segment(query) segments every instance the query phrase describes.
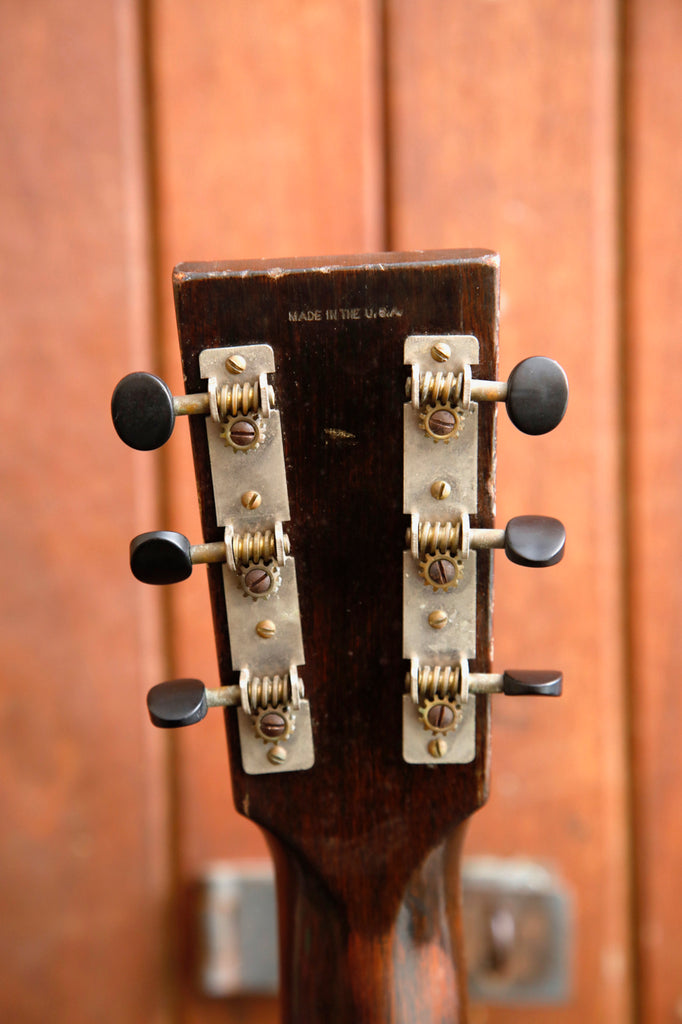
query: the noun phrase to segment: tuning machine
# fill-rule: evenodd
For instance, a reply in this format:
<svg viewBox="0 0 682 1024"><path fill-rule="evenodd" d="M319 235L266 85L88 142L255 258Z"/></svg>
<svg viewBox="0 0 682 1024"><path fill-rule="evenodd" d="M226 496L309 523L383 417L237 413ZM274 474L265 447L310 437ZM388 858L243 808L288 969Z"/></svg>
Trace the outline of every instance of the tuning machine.
<svg viewBox="0 0 682 1024"><path fill-rule="evenodd" d="M403 755L409 763L466 763L474 759L476 742L476 695L561 692L561 673L507 673L497 676L470 673L468 665L477 658L477 553L501 548L513 563L533 568L556 565L563 557L566 535L561 521L546 516L522 516L511 519L503 530L471 525L471 517L479 514L478 473L480 403L503 400L511 421L525 434L543 434L557 426L566 411L568 388L565 371L551 359L533 356L517 365L506 382L473 378L472 368L479 364L479 342L471 335L412 335L405 340L405 363L410 367L404 416L404 511L410 518L403 568L403 655L411 664L409 693L403 699ZM460 652L456 666L450 665L454 650ZM431 732L431 740L424 739L424 729Z"/></svg>
<svg viewBox="0 0 682 1024"><path fill-rule="evenodd" d="M468 513L464 512L453 522L421 522L416 512L412 516L406 540L417 563L425 584L435 590L446 591L457 586L464 570L464 562L474 550L503 549L512 563L530 567L546 567L556 564L562 559L565 546L565 530L560 520L543 516L522 516L511 519L505 529L471 529Z"/></svg>
<svg viewBox="0 0 682 1024"><path fill-rule="evenodd" d="M166 443L172 434L177 415L208 415L220 428L220 434L225 444L238 452L251 451L261 443L265 432L264 421L269 419L274 403L274 390L267 380L267 371L256 366L257 376L245 356L231 351L223 361L224 370L235 380L221 380L219 367L213 367L214 372L208 379L208 391L197 394L174 396L165 381L151 373L139 371L128 374L117 385L112 395L111 408L113 424L119 436L128 446L138 450L154 450ZM251 346L270 350L269 346Z"/></svg>
<svg viewBox="0 0 682 1024"><path fill-rule="evenodd" d="M421 665L418 658L411 658L410 672L406 679L407 692L403 698L403 755L408 763L420 764L438 761L445 763L469 763L475 756L475 701L471 697L498 694L510 696L559 696L562 691L563 677L561 672L554 670L508 670L501 674L471 672L467 658L461 654L454 664L438 665Z"/></svg>
<svg viewBox="0 0 682 1024"><path fill-rule="evenodd" d="M241 690L239 720L242 760L246 773L301 770L312 765L313 751L311 719L296 669L304 659L295 565L283 525L290 517L280 413L275 407L275 392L267 377L275 371L274 354L270 345L256 344L244 346L205 349L199 353L199 373L207 382L207 392L175 398L163 380L149 373L131 373L117 385L112 400L112 417L119 436L132 447L142 450L156 449L170 438L177 415L198 415L204 418L212 487L215 526L224 538L194 545L182 534L170 531L150 531L134 538L130 546L130 565L135 576L144 583L162 585L180 582L188 577L197 563L222 564L222 580L233 670L239 673ZM213 704L231 707L230 686L207 692L197 680L183 680L151 690L149 707L154 723L166 728L198 721ZM298 756L287 756L290 745L277 744L265 759L261 745L273 730L282 741L292 735L295 718ZM284 729L278 732L274 717L282 718Z"/></svg>
<svg viewBox="0 0 682 1024"><path fill-rule="evenodd" d="M412 362L411 374L407 381L406 391L413 407L420 412L420 424L426 435L436 442L448 441L459 434L463 418L473 403L487 401L504 402L511 422L522 432L531 435L541 435L554 429L563 419L568 403L568 381L563 369L555 360L540 356L526 358L516 365L506 382L481 380L472 377L471 363L453 355L454 338L425 336L419 339L421 349L429 345L426 369L416 360ZM456 336L457 348L462 344L462 338ZM426 354L422 351L417 355L423 360Z"/></svg>
<svg viewBox="0 0 682 1024"><path fill-rule="evenodd" d="M202 720L211 707L237 708L243 766L247 774L260 774L264 772L304 770L312 766L314 760L309 702L304 699L304 686L295 665L291 665L288 672L281 676L251 678L248 668L240 672L239 684L209 689L199 680L187 678L157 684L148 692L147 705L151 721L156 727L168 729L186 727Z"/></svg>

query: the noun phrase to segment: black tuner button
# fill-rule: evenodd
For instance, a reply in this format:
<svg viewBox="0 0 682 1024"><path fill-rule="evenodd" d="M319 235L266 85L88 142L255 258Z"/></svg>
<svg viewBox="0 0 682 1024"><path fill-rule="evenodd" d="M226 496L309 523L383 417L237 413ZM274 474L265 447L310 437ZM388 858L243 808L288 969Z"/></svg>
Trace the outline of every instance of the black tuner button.
<svg viewBox="0 0 682 1024"><path fill-rule="evenodd" d="M208 708L206 690L203 683L196 679L187 678L158 684L151 689L147 696L147 706L152 723L159 728L177 728L191 725L201 720L206 716Z"/></svg>
<svg viewBox="0 0 682 1024"><path fill-rule="evenodd" d="M129 446L135 449L147 451L159 448L170 438L175 422L175 414L173 396L165 382L152 374L144 372L135 372L127 375L118 383L112 395L111 408L113 424L120 438Z"/></svg>
<svg viewBox="0 0 682 1024"><path fill-rule="evenodd" d="M563 674L558 671L524 670L511 670L505 672L503 678L503 693L512 696L525 695L548 696L559 696L562 692Z"/></svg>
<svg viewBox="0 0 682 1024"><path fill-rule="evenodd" d="M132 540L130 546L130 566L134 576L142 582L149 584L162 585L180 582L188 578L192 571L191 547L188 539L183 534L167 531L155 531L139 535Z"/></svg>
<svg viewBox="0 0 682 1024"><path fill-rule="evenodd" d="M552 359L537 356L525 359L515 367L509 377L506 404L508 414L513 424L522 432L531 435L539 435L549 432L560 423L566 411L568 399L568 380L562 367Z"/></svg>
<svg viewBox="0 0 682 1024"><path fill-rule="evenodd" d="M556 564L562 560L565 547L566 533L563 524L555 518L531 515L517 517L510 520L506 527L504 540L505 552L510 561L523 566L536 567L546 567Z"/></svg>

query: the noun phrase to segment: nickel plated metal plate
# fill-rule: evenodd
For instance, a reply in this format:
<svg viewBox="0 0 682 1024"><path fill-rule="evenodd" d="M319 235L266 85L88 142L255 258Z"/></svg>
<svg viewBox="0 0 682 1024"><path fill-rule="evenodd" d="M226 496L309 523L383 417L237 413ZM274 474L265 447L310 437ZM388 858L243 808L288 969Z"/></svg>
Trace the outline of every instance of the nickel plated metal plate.
<svg viewBox="0 0 682 1024"><path fill-rule="evenodd" d="M254 598L246 594L236 573L223 565L223 580L233 669L237 671L248 667L251 677L260 676L286 675L291 664L304 665L304 656L295 567L295 560L290 556L284 565L279 567L280 581L278 589L268 598ZM273 637L261 638L256 631L257 623L267 618L274 623L276 631Z"/></svg>
<svg viewBox="0 0 682 1024"><path fill-rule="evenodd" d="M444 754L436 759L429 752L428 747L435 735L426 729L409 694L404 694L403 699L403 757L406 762L412 764L466 764L474 760L476 751L476 698L472 694L462 707L463 717L457 728L451 732L442 734L447 743L447 748Z"/></svg>
<svg viewBox="0 0 682 1024"><path fill-rule="evenodd" d="M463 511L475 515L478 505L478 404L471 401L458 434L446 443L433 440L420 426L420 412L409 400L404 407L404 512L411 517L418 515L419 521L435 523L456 522ZM446 591L435 590L424 583L416 560L409 549L404 555L403 592L403 654L406 659L417 658L422 665L443 666L452 664L458 651L470 659L476 656L476 556L474 551L463 562L463 574L458 586ZM403 755L406 762L416 764L469 763L475 758L475 699L472 695L465 705L463 718L456 730L446 735L447 749L444 755L436 759L427 750L433 735L425 730L417 708L408 694L403 699ZM419 365L419 373L461 373L466 366L478 365L480 345L475 337L467 335L414 335L405 340L404 357L407 366ZM428 624L429 613L438 610L445 611L448 621L442 629L435 629ZM431 486L436 481L445 481L450 487L450 494L442 500L433 496ZM435 360L430 351L439 342L450 348L450 355L443 363Z"/></svg>
<svg viewBox="0 0 682 1024"><path fill-rule="evenodd" d="M222 526L233 523L236 532L253 531L272 527L272 523L277 520L287 522L290 518L281 424L279 412L273 408L267 418L261 417L259 421L262 431L262 437L257 447L238 452L221 437L222 425L207 417L206 426L213 485L217 525ZM244 345L201 351L200 356L200 369L203 378L215 377L218 386L239 384L243 386L258 383L261 374L275 372L273 349L268 345ZM247 363L244 371L236 376L226 370L226 360L232 355L241 355ZM242 505L241 496L247 491L254 491L261 495L261 503L257 509L249 510Z"/></svg>
<svg viewBox="0 0 682 1024"><path fill-rule="evenodd" d="M404 553L403 600L403 657L407 659L418 658L421 664L432 665L451 665L456 652L461 652L468 658L475 658L476 646L476 553L472 551L467 559L463 560L463 574L458 586L447 591L434 591L431 586L425 584L416 561L409 550ZM435 629L429 625L428 618L431 611L444 610L449 620L443 628Z"/></svg>
<svg viewBox="0 0 682 1024"><path fill-rule="evenodd" d="M473 401L468 411L463 414L463 422L459 434L447 442L434 440L420 427L420 413L409 401L404 407L404 511L409 514L418 511L422 520L452 520L461 510L475 514L477 506L478 407ZM418 364L422 373L428 371L435 373L461 372L466 364L477 365L479 358L479 345L475 336L439 335L409 336L405 343L405 361L407 365ZM431 348L438 342L445 342L451 349L451 357L445 362L438 363L431 355ZM435 499L431 493L431 485L436 480L443 480L450 485L451 493L446 499Z"/></svg>
<svg viewBox="0 0 682 1024"><path fill-rule="evenodd" d="M290 516L280 415L277 409L270 407L268 416L258 413L257 422L261 435L258 445L252 449L236 450L220 436L224 426L207 416L206 425L217 526L231 525L235 534L274 531L276 522L288 522ZM304 665L304 656L294 558L290 557L278 567L279 585L268 598L254 598L245 592L237 574L224 564L222 573L233 669L239 671L247 667L251 678L286 676L292 666ZM273 764L267 757L269 745L256 735L252 719L241 708L237 709L242 765L247 774L280 773L307 769L315 762L309 702L302 700L295 715L295 729L283 745L288 757L280 764ZM260 385L264 375L275 371L274 352L268 344L250 344L203 350L200 354L200 371L203 378L215 378L217 387ZM246 491L256 491L262 500L256 509L245 508L240 499ZM267 618L275 624L275 635L263 639L256 630L257 624ZM246 363L241 373L231 374L225 362L231 356L240 356Z"/></svg>
<svg viewBox="0 0 682 1024"><path fill-rule="evenodd" d="M281 764L274 764L267 758L268 750L272 744L265 742L255 734L253 720L241 708L237 709L243 769L246 773L252 775L256 774L279 773L306 770L314 765L314 754L310 707L309 702L303 698L298 709L291 712L294 718L294 729L290 736L281 744L287 752L286 760Z"/></svg>

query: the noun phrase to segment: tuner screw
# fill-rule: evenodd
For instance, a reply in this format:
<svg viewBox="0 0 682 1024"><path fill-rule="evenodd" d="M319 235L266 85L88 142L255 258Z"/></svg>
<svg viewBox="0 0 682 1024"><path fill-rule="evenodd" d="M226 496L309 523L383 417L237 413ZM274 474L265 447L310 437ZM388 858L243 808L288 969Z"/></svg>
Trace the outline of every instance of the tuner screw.
<svg viewBox="0 0 682 1024"><path fill-rule="evenodd" d="M267 753L268 760L274 765L278 765L283 764L286 760L288 755L286 750L281 744L276 744Z"/></svg>
<svg viewBox="0 0 682 1024"><path fill-rule="evenodd" d="M241 502L244 508L251 510L252 509L256 509L261 505L262 499L261 495L256 491L250 490L241 495Z"/></svg>
<svg viewBox="0 0 682 1024"><path fill-rule="evenodd" d="M435 758L442 758L447 752L448 747L447 742L441 735L431 740L428 745L428 752Z"/></svg>
<svg viewBox="0 0 682 1024"><path fill-rule="evenodd" d="M286 731L286 722L283 716L274 712L269 712L262 717L260 721L260 729L263 735L269 739L281 736Z"/></svg>
<svg viewBox="0 0 682 1024"><path fill-rule="evenodd" d="M431 356L435 362L443 363L450 359L451 355L451 348L446 342L437 342L431 349Z"/></svg>
<svg viewBox="0 0 682 1024"><path fill-rule="evenodd" d="M227 445L238 451L245 451L256 448L260 441L260 430L255 419L251 417L238 417L227 423L221 432L221 436Z"/></svg>
<svg viewBox="0 0 682 1024"><path fill-rule="evenodd" d="M430 433L440 438L451 435L456 426L456 416L451 410L443 409L438 409L426 417L426 424L427 428Z"/></svg>
<svg viewBox="0 0 682 1024"><path fill-rule="evenodd" d="M448 498L451 493L451 486L447 481L441 480L435 480L431 486L431 494L435 499L440 500Z"/></svg>
<svg viewBox="0 0 682 1024"><path fill-rule="evenodd" d="M228 357L225 363L226 368L232 375L239 375L246 369L246 361L244 357L238 354L235 354Z"/></svg>
<svg viewBox="0 0 682 1024"><path fill-rule="evenodd" d="M463 565L460 557L438 552L434 555L427 553L424 558L419 564L420 571L426 585L431 586L434 591L446 591L458 585L463 575Z"/></svg>
<svg viewBox="0 0 682 1024"><path fill-rule="evenodd" d="M260 597L267 596L272 589L275 582L275 570L270 570L263 565L253 565L244 572L241 577L243 586L247 594L255 598Z"/></svg>
<svg viewBox="0 0 682 1024"><path fill-rule="evenodd" d="M434 629L439 630L443 628L448 624L449 618L446 612L442 608L431 612L428 617L428 624Z"/></svg>
<svg viewBox="0 0 682 1024"><path fill-rule="evenodd" d="M274 622L268 619L259 621L256 626L256 632L261 638L268 639L274 637L276 633L276 626Z"/></svg>

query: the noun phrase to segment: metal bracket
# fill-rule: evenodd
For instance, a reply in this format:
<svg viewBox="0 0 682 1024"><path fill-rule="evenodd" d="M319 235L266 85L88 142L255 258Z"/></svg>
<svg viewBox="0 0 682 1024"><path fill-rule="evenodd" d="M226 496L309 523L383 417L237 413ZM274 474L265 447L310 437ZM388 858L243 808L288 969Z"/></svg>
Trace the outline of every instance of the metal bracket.
<svg viewBox="0 0 682 1024"><path fill-rule="evenodd" d="M432 557L441 552L456 555L442 544L439 527L455 536L461 522L468 523L467 514L476 512L478 501L478 404L471 400L471 367L479 361L479 343L475 337L466 335L419 335L405 339L404 360L411 369L408 385L409 400L404 407L404 512L410 516L409 550L404 553L403 580L403 658L435 666L450 664L454 650L471 659L476 656L476 554L465 549L457 562L458 581L448 586L429 585L420 562L420 523L435 537ZM475 701L472 696L459 723L435 744L413 698L403 697L403 758L412 764L469 763L475 756ZM440 437L429 417L436 411L445 411L445 436ZM454 424L451 434L447 435L447 418Z"/></svg>
<svg viewBox="0 0 682 1024"><path fill-rule="evenodd" d="M567 1000L570 993L571 907L564 883L542 865L528 860L483 857L464 859L462 875L464 928L470 997L479 1001L517 1006L524 1004L556 1004ZM277 937L275 892L271 864L266 861L232 862L210 864L202 875L200 916L201 946L199 984L204 994L214 997L273 994L277 991Z"/></svg>
<svg viewBox="0 0 682 1024"><path fill-rule="evenodd" d="M204 349L199 358L201 375L208 379L209 413L206 424L217 524L225 527L226 563L222 572L233 669L240 672L242 680L256 677L297 680L297 667L305 664L294 559L288 555L282 523L290 518L281 423L267 375L275 371L274 352L267 344ZM255 732L252 710L239 709L238 717L243 769L250 774L270 773L308 769L314 762L310 706L296 695L295 715L281 703L294 727L265 754L264 739ZM243 587L245 565L236 563L231 540L238 535L246 537L255 547L267 533L275 542L267 564L270 586L262 595ZM232 432L236 425L246 436L240 444ZM253 555L253 567L260 566L258 554Z"/></svg>

